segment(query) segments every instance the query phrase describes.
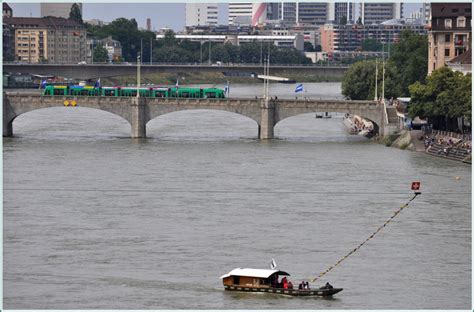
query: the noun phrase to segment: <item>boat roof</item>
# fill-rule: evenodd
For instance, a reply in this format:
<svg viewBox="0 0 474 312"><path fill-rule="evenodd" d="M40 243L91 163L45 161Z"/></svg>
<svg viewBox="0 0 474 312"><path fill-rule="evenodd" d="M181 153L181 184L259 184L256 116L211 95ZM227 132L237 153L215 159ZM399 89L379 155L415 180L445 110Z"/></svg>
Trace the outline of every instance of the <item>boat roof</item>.
<svg viewBox="0 0 474 312"><path fill-rule="evenodd" d="M278 270L259 269L243 268L237 268L220 277L222 279L231 276L246 276L250 277L267 278L272 275L276 273L278 273L278 275L287 275L287 276L291 275L286 272Z"/></svg>

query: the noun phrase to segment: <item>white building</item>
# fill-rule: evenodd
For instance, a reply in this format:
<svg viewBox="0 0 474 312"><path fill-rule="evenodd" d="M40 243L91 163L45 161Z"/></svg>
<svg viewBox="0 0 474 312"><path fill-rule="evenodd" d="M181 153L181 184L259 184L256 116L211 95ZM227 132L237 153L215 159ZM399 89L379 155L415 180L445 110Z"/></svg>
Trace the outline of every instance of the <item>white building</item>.
<svg viewBox="0 0 474 312"><path fill-rule="evenodd" d="M51 16L58 17L69 18L71 8L74 3L73 2L67 3L56 3L51 2L47 3L40 3L41 18L42 17ZM82 3L77 3L81 12L81 15L83 15Z"/></svg>
<svg viewBox="0 0 474 312"><path fill-rule="evenodd" d="M234 25L240 23L244 21L248 24L250 24L252 19L253 6L253 2L237 3L231 2L230 1L228 10L229 14L229 25Z"/></svg>
<svg viewBox="0 0 474 312"><path fill-rule="evenodd" d="M403 17L403 3L396 3L382 2L384 3L366 2L360 3L359 15L361 18L362 24L368 24L366 25L375 24L379 24L387 20L395 19L399 19Z"/></svg>
<svg viewBox="0 0 474 312"><path fill-rule="evenodd" d="M186 17L186 21L185 25L188 26L214 25L218 25L218 7L217 3L186 3L186 12L185 10Z"/></svg>

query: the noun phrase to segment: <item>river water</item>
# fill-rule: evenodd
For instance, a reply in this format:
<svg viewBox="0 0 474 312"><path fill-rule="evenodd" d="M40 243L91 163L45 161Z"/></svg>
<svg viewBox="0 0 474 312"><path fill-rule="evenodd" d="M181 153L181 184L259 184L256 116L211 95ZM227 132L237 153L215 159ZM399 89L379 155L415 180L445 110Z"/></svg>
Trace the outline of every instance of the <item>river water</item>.
<svg viewBox="0 0 474 312"><path fill-rule="evenodd" d="M469 165L388 147L344 133L341 118L315 119L313 113L297 116L280 122L275 129L277 140L257 141L257 123L240 115L218 111L182 111L159 117L148 123L146 140L130 140L130 124L115 115L90 109L61 107L38 110L18 117L13 124L14 138L4 138L4 282L4 309L467 309L471 307L471 169ZM265 294L225 292L219 277L237 267L268 268L273 257L281 270L288 271L294 284L316 276L362 242L411 197L410 182L421 181L423 193L376 236L319 281L313 287L327 282L345 289L331 299L295 298ZM340 98L340 84L316 84L307 84L307 97ZM256 96L261 90L261 86L234 85L230 95ZM284 96L287 87L293 97L294 86L274 86L270 94Z"/></svg>

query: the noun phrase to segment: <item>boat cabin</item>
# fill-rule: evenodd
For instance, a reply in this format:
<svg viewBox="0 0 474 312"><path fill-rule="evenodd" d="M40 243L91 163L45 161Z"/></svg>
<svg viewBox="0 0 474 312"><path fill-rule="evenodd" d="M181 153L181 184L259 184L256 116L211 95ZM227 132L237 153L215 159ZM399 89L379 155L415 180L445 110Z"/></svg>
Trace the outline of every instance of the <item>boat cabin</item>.
<svg viewBox="0 0 474 312"><path fill-rule="evenodd" d="M237 268L222 276L221 276L224 286L233 286L248 287L267 288L276 287L278 284L278 276L287 276L291 275L283 271L277 270L259 269L241 268Z"/></svg>

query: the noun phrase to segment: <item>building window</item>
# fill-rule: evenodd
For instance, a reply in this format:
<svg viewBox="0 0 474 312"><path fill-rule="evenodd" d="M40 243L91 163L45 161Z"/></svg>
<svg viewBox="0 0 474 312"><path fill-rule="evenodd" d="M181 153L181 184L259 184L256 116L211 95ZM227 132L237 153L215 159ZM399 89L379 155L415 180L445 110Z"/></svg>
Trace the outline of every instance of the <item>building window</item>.
<svg viewBox="0 0 474 312"><path fill-rule="evenodd" d="M452 28L452 20L450 19L445 19L445 28Z"/></svg>
<svg viewBox="0 0 474 312"><path fill-rule="evenodd" d="M457 20L457 27L460 28L465 28L466 26L466 22L465 17L458 17Z"/></svg>
<svg viewBox="0 0 474 312"><path fill-rule="evenodd" d="M449 57L450 55L450 49L445 49L445 57Z"/></svg>
<svg viewBox="0 0 474 312"><path fill-rule="evenodd" d="M445 37L445 41L446 43L450 43L450 34L446 34Z"/></svg>

